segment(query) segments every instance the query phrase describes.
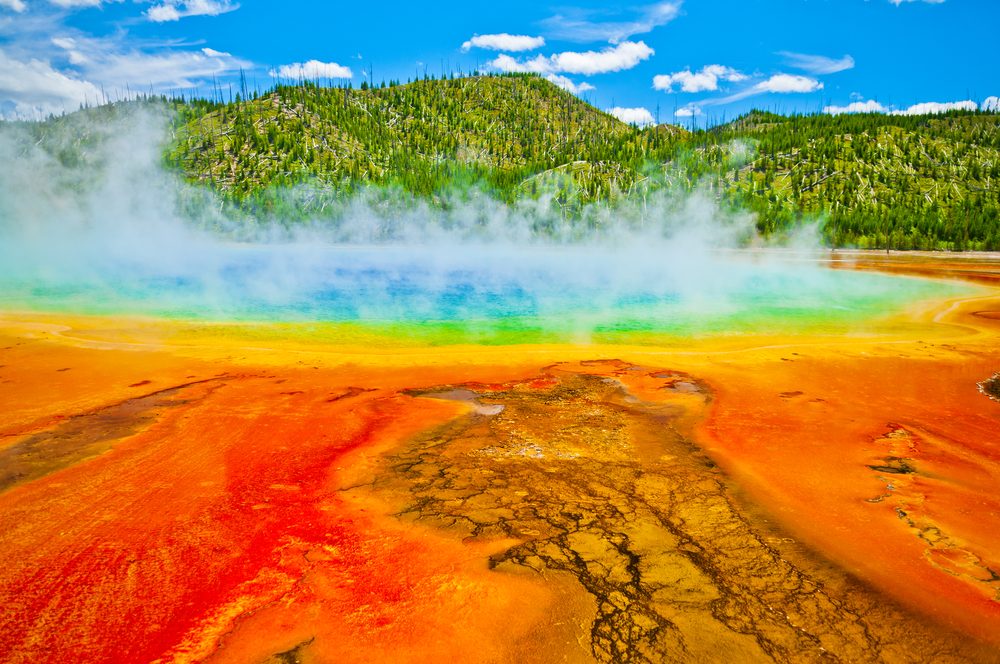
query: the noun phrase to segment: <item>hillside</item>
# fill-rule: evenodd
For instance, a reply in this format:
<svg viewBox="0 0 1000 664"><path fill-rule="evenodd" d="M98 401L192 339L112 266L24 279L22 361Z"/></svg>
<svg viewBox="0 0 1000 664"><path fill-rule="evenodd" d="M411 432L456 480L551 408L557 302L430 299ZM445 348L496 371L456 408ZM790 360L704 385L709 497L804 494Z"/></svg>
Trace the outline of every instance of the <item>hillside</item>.
<svg viewBox="0 0 1000 664"><path fill-rule="evenodd" d="M1000 248L1000 115L961 113L938 116L855 115L786 117L755 113L710 132L718 143L745 139L755 145L755 158L743 167L726 172L726 185L747 205L759 212L763 230L775 230L805 217L825 217L827 236L836 245L884 246L886 239L896 248Z"/></svg>
<svg viewBox="0 0 1000 664"><path fill-rule="evenodd" d="M756 111L716 128L691 132L668 124L638 130L536 76L504 75L432 80L359 89L319 87L314 85L280 86L264 94L228 103L158 100L173 111L172 137L164 161L189 181L209 186L246 214L279 217L286 221L312 216L327 204L303 209L285 195L291 185L306 183L320 197L345 199L363 187L401 191L447 205L447 192L476 187L505 202L547 195L563 217L574 217L589 203L625 205L663 189L673 193L705 189L727 206L755 211L760 231L773 234L803 223L821 222L826 241L838 246L1000 250L1000 114L957 112L934 116L848 115L783 116ZM117 112L105 106L29 127L36 140L65 162L102 134L91 127Z"/></svg>
<svg viewBox="0 0 1000 664"><path fill-rule="evenodd" d="M574 171L589 200L601 199L631 187L645 158L665 156L677 141L673 134L640 132L535 76L479 76L455 79L423 80L403 85L359 89L283 85L252 101L229 104L213 109L192 107L179 131L169 159L189 177L205 181L237 196L310 178L347 189L362 183L398 184L415 193L429 194L458 180L488 182L496 191L513 195L526 178L576 162L588 162L588 169Z"/></svg>

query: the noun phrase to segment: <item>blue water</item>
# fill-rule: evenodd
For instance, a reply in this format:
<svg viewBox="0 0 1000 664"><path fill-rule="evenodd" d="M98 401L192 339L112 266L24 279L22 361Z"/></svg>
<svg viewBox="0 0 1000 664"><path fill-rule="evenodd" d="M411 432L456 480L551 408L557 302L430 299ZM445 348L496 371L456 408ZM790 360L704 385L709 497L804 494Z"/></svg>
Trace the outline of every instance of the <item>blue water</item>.
<svg viewBox="0 0 1000 664"><path fill-rule="evenodd" d="M764 253L703 253L695 255L664 255L653 250L613 251L594 249L380 247L226 246L197 253L184 263L116 259L0 276L0 308L110 315L141 315L212 321L311 321L371 324L447 324L460 335L463 330L547 333L564 336L639 333L697 334L790 329L805 326L836 326L894 312L916 300L949 297L973 290L972 286L827 268L817 262Z"/></svg>

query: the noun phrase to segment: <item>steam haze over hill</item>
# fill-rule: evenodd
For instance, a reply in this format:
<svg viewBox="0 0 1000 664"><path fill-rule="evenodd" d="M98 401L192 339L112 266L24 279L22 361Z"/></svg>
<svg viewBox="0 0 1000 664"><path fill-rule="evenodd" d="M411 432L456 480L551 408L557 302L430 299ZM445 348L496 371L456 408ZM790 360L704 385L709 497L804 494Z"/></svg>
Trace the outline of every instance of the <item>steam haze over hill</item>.
<svg viewBox="0 0 1000 664"><path fill-rule="evenodd" d="M719 203L710 187L649 189L643 196L581 202L569 215L552 192L501 200L489 194L488 185L438 189L435 199L387 186L354 187L349 193L311 183L282 185L273 190L304 217L291 222L275 210L256 213L245 198L229 198L163 164L163 152L178 121L161 102L101 108L46 124L11 125L0 130L0 155L16 167L0 173L0 273L6 307L31 306L113 313L123 311L198 318L351 321L386 324L399 320L468 325L475 339L537 339L551 333L586 341L594 335L667 327L684 332L720 330L752 315L756 325L768 325L823 308L831 319L880 309L900 285L885 278L830 272L807 260L809 254L735 256L726 250L780 243L801 251L818 249L813 227L767 238L758 234L753 214ZM635 131L605 118L623 137L635 139ZM327 209L319 209L314 196L326 197Z"/></svg>

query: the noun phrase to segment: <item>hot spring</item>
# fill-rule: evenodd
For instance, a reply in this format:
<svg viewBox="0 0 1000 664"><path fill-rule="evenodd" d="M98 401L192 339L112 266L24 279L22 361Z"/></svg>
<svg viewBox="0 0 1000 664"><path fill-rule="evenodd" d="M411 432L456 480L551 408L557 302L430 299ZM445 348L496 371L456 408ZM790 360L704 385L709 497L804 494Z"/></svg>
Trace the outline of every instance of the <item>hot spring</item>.
<svg viewBox="0 0 1000 664"><path fill-rule="evenodd" d="M157 261L111 253L74 266L52 262L2 274L0 308L107 315L138 315L180 319L247 323L306 322L348 326L415 336L429 343L514 343L640 341L651 338L749 332L772 333L801 331L843 333L879 315L896 312L915 301L948 297L971 291L972 286L827 268L820 255L770 251L727 251L671 245L604 248L581 246L388 245L368 246L307 243L252 244L197 243L183 261Z"/></svg>

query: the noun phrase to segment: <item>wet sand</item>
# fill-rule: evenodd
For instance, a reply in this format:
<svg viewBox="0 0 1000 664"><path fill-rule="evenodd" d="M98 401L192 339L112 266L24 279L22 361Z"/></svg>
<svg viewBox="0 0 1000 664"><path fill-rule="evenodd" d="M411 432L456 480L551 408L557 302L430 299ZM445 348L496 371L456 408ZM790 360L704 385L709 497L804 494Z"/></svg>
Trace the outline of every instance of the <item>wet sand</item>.
<svg viewBox="0 0 1000 664"><path fill-rule="evenodd" d="M927 303L852 336L733 336L655 346L383 347L329 343L239 334L232 326L9 313L0 317L0 661L242 662L509 661L1000 661L1000 502L995 491L1000 465L1000 406L977 386L1000 369L1000 293L966 301ZM952 259L854 255L845 267L965 277ZM984 283L1000 272L1000 261L978 259L973 277Z"/></svg>

